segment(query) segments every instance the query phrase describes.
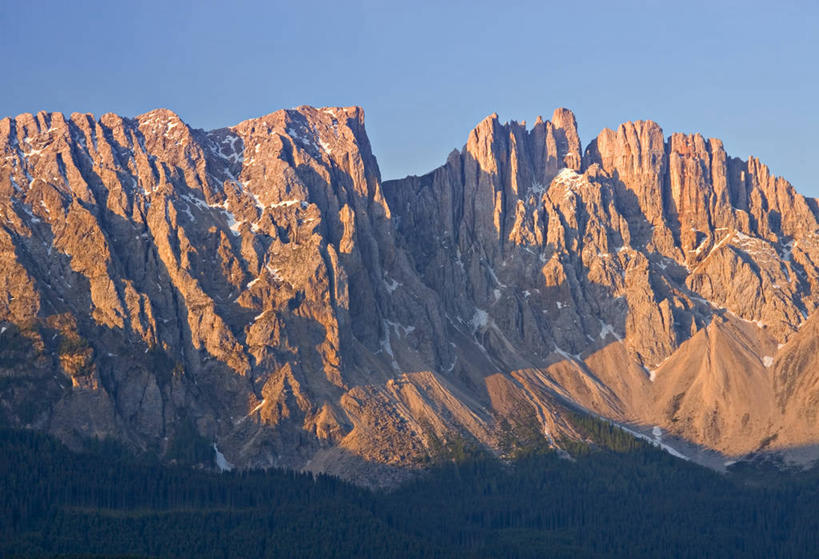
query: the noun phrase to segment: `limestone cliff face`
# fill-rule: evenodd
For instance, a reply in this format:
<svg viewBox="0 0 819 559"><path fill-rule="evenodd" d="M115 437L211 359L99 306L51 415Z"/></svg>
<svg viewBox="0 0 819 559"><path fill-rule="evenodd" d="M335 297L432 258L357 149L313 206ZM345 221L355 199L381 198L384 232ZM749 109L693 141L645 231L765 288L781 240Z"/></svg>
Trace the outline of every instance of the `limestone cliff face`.
<svg viewBox="0 0 819 559"><path fill-rule="evenodd" d="M604 131L587 146L580 166L573 157L553 158L541 155L539 129L569 128L575 138L574 119L558 109L551 123L538 122L530 132L515 122L502 126L493 115L475 128L463 150L451 153L446 164L427 175L385 183L385 191L401 240L426 284L441 295L451 320L465 322L473 311L479 340L499 371L526 368L555 371L554 360L574 368L570 375L547 374L568 400L607 417L650 427L729 455L740 455L763 448L816 444L819 424L790 416L810 403L775 406L775 399L806 397L792 386L813 377L805 361L776 357L786 347L807 347L788 341L810 339L801 329L816 307L817 206L753 158L743 161L727 156L720 140L680 134L667 137L656 123L640 121ZM577 381L589 377L599 393L589 394Z"/></svg>
<svg viewBox="0 0 819 559"><path fill-rule="evenodd" d="M302 108L244 122L232 128L207 132L192 129L169 110L157 110L133 119L53 114L24 115L0 122L0 149L3 155L0 208L3 218L3 335L27 350L35 364L15 360L7 375L16 383L31 382L31 389L12 388L2 404L14 422L45 428L68 439L86 435L124 437L141 446L163 448L180 421L191 419L201 434L221 443L236 464L303 466L304 456L324 444L335 444L356 427L341 401L350 388L368 382L386 383L398 367L389 336L410 336L398 321L410 315L417 330L404 359L423 370L429 355L450 355L435 308L393 291L411 270L394 249L390 213L382 193L378 169L366 136L361 108ZM282 432L293 426L311 442L289 448ZM17 411L31 405L26 420Z"/></svg>
<svg viewBox="0 0 819 559"><path fill-rule="evenodd" d="M811 408L809 360L800 357L814 340L804 322L817 306L819 247L815 206L757 161L728 158L720 141L663 132L654 122L629 123L603 132L582 152L574 114L563 108L531 127L487 117L469 135L465 147L428 175L382 184L360 109L299 107L212 131L195 130L170 111L159 109L135 118L42 112L0 120L0 414L10 424L46 430L77 444L86 436L114 437L167 456L183 426L191 425L238 467L308 467L371 483L388 483L403 470L422 466L453 442L466 439L501 453L532 430L549 441L576 435L564 412L567 405L641 427L659 425L674 436L733 456L776 444L807 445L819 437Z"/></svg>

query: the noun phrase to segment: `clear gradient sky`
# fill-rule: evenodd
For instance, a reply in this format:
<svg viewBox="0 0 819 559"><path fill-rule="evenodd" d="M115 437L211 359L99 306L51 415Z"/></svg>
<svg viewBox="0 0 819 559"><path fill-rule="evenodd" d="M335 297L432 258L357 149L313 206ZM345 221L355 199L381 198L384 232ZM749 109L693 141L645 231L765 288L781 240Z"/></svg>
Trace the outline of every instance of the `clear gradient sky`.
<svg viewBox="0 0 819 559"><path fill-rule="evenodd" d="M756 155L805 194L819 197L816 140L819 126L819 1L607 1L515 2L386 0L233 2L193 1L64 1L0 0L0 116L41 110L136 115L156 107L169 107L195 128L218 128L279 109L301 105L362 105L366 111L368 132L384 178L424 173L443 163L450 149L464 145L469 130L486 115L497 111L502 119L532 122L539 113L549 118L554 107L565 106L575 110L584 147L601 129L627 120L653 119L666 131L698 132L723 139L730 155Z"/></svg>

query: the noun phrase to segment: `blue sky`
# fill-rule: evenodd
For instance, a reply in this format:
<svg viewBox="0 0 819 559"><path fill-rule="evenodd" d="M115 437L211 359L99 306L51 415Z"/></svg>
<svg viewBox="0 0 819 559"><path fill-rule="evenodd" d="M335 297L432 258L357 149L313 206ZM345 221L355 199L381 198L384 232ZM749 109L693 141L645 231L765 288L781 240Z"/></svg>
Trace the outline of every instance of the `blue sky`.
<svg viewBox="0 0 819 559"><path fill-rule="evenodd" d="M698 132L723 139L729 153L736 156L756 155L807 195L819 196L815 137L819 126L819 5L815 0L796 2L641 1L485 2L361 1L337 2L154 2L14 1L0 1L0 76L0 116L41 110L135 115L160 106L174 110L194 127L215 128L298 104L364 106L369 134L384 178L424 173L443 163L449 151L464 144L469 130L486 115L497 111L502 119L532 122L539 113L548 119L556 106L567 106L576 112L584 145L602 129L628 120L653 119L666 131Z"/></svg>

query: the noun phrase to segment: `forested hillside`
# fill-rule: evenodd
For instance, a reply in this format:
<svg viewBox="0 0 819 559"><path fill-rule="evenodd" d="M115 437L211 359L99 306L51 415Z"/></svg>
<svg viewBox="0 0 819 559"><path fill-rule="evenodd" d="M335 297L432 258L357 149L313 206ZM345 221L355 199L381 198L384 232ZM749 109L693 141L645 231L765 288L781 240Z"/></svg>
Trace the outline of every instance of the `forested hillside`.
<svg viewBox="0 0 819 559"><path fill-rule="evenodd" d="M167 467L146 456L136 457L111 444L99 444L93 451L77 455L43 434L8 430L0 432L0 554L4 557L164 557L241 558L294 557L698 557L815 557L819 521L814 513L819 492L816 470L767 482L755 472L736 472L725 476L676 459L609 426L590 419L573 418L594 444L573 446L573 457L538 448L520 449L514 462L501 462L477 452L468 444L441 450L441 464L430 473L390 492L370 492L331 478L284 471L213 473L187 466ZM195 462L195 451L186 455Z"/></svg>

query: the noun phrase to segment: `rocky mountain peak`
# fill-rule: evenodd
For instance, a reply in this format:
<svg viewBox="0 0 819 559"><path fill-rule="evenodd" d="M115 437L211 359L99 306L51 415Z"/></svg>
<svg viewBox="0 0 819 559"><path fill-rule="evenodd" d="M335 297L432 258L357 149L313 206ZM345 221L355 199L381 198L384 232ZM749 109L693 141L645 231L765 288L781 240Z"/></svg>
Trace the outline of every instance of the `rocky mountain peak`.
<svg viewBox="0 0 819 559"><path fill-rule="evenodd" d="M172 112L162 108L137 116L41 113L0 120L0 371L4 377L0 412L9 424L46 430L78 445L86 436L112 436L166 456L185 424L218 448L227 461L241 467L284 466L328 471L360 480L369 471L380 484L428 462L448 442L465 438L501 454L515 434L535 432L555 446L562 437L577 437L565 409L585 410L652 435L658 429L687 452L700 446L729 457L770 447L774 436L784 450L810 442L817 434L800 391L812 382L807 366L819 285L816 205L758 161L729 158L721 142L692 133L669 136L654 121L633 121L602 132L583 151L572 111L557 108L550 121L501 123L496 113L481 121L442 166L423 176L382 183L359 108L301 106L209 131L192 128Z"/></svg>

